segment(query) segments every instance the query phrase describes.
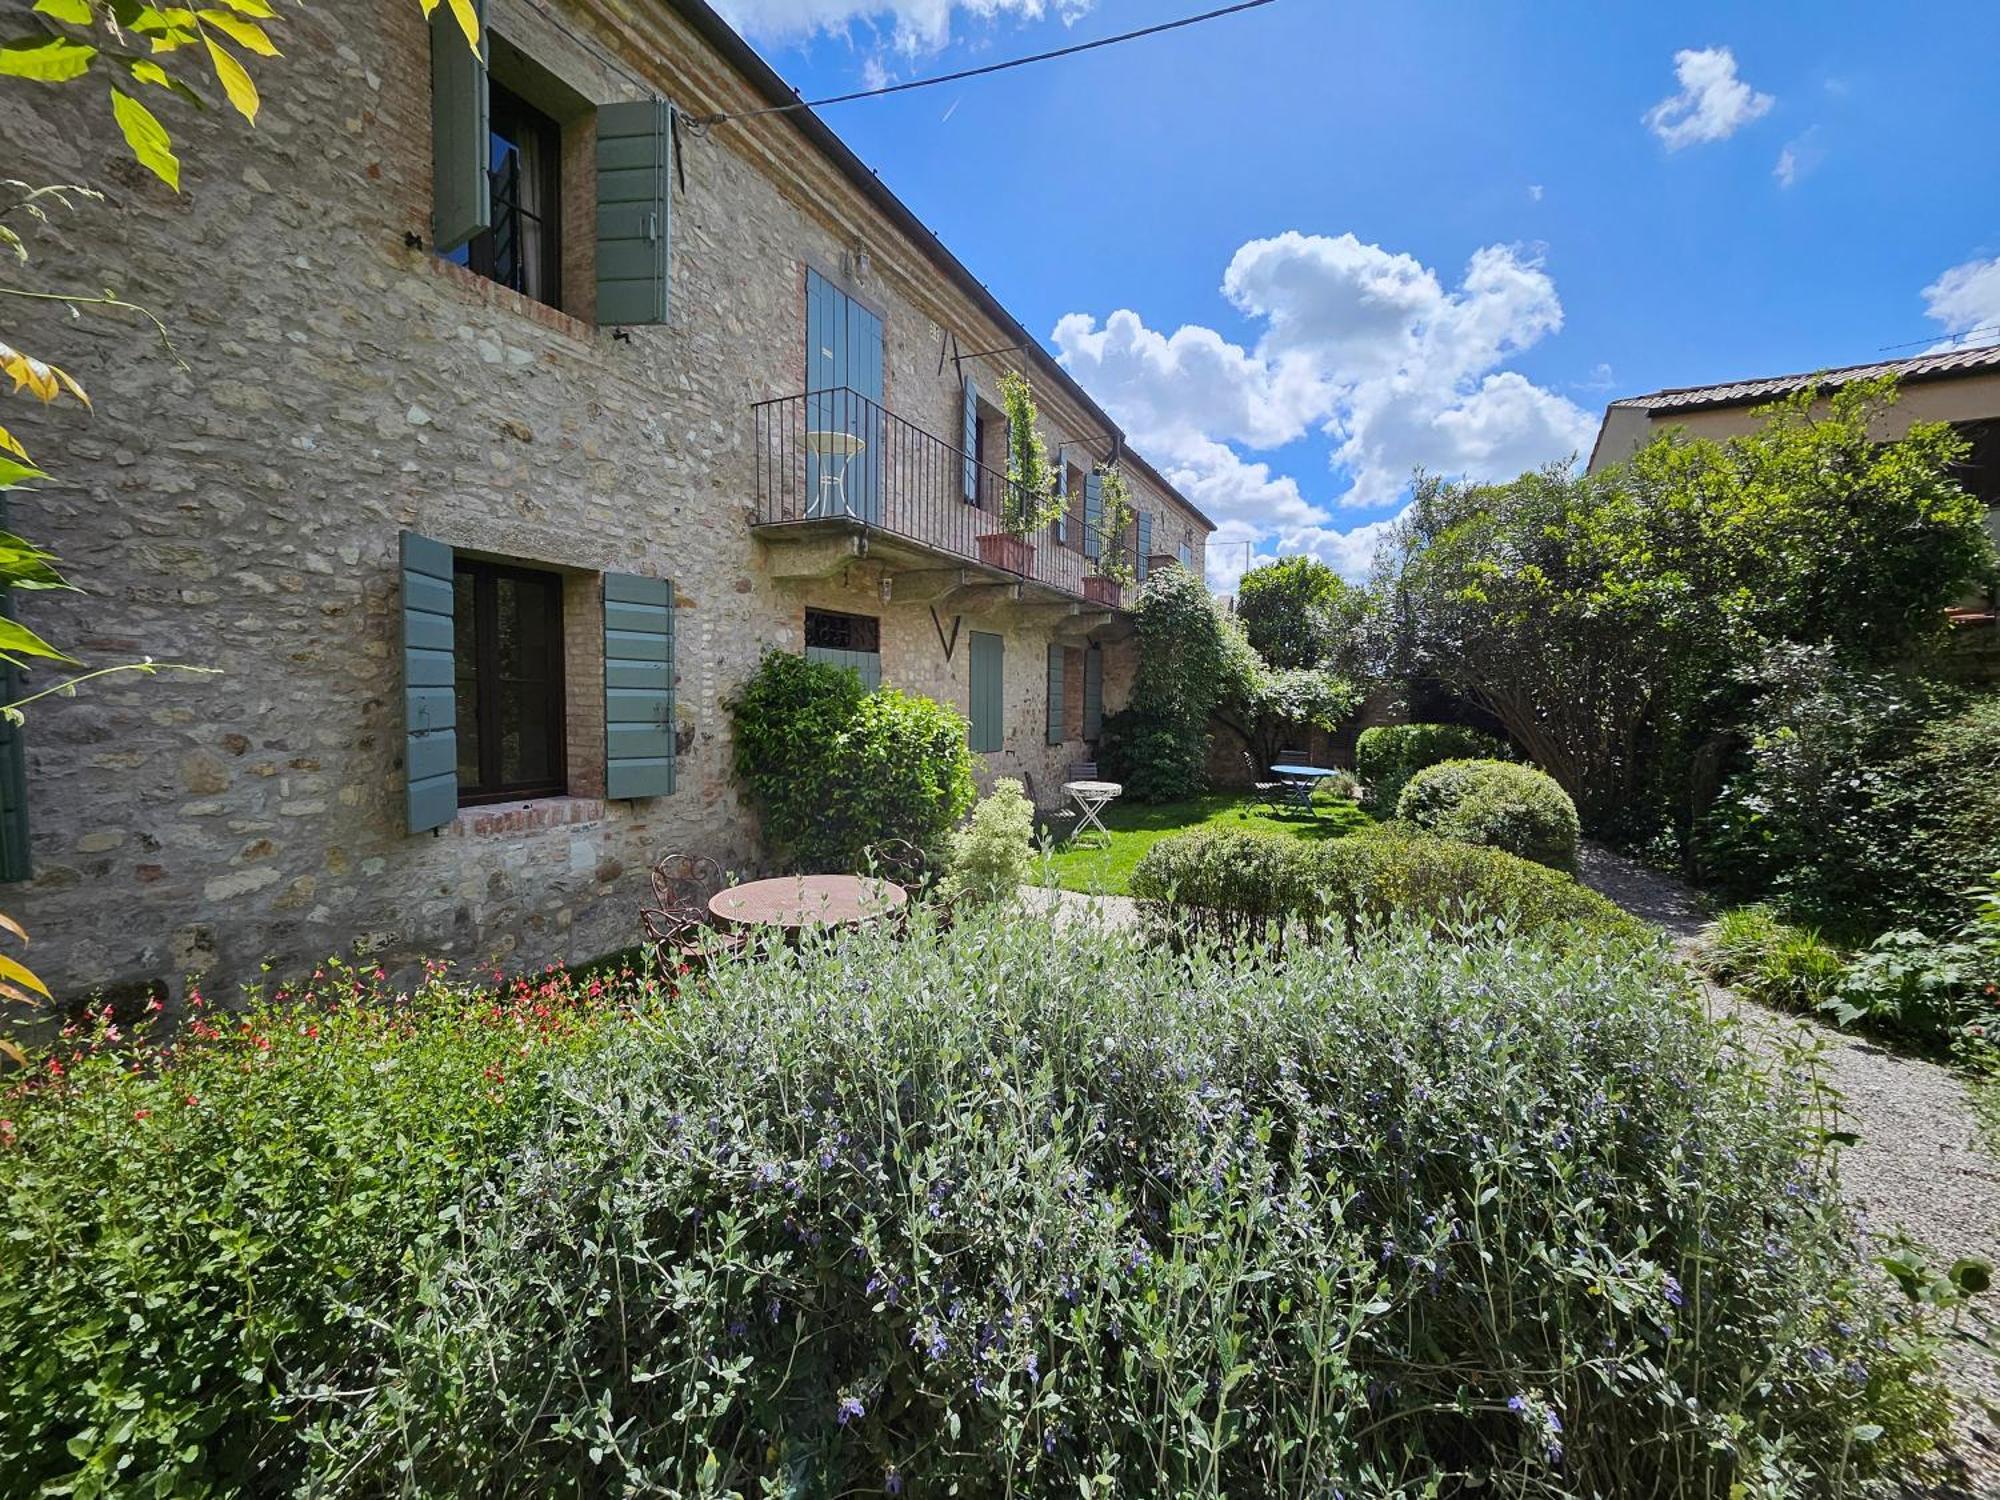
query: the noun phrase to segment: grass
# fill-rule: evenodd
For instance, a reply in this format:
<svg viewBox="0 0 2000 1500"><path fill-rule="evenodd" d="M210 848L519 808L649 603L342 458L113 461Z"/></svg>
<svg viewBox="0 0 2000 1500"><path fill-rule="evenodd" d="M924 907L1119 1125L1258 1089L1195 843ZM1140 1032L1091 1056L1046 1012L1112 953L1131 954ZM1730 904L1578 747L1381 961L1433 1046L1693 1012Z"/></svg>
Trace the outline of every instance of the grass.
<svg viewBox="0 0 2000 1500"><path fill-rule="evenodd" d="M1321 840L1344 836L1372 823L1370 816L1350 801L1319 802L1315 818L1298 811L1279 814L1243 793L1220 793L1169 804L1116 803L1102 815L1111 837L1108 847L1099 840L1072 848L1062 843L1073 823L1065 822L1052 826L1057 851L1046 861L1044 883L1091 894L1127 895L1130 876L1145 851L1161 838L1199 826L1278 834L1302 840Z"/></svg>

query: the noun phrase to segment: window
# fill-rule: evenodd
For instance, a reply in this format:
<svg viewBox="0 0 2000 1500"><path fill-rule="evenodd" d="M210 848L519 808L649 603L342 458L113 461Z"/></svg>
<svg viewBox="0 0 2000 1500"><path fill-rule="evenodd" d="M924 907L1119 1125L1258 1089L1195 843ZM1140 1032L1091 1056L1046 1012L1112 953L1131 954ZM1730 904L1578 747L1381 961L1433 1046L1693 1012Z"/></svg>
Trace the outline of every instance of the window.
<svg viewBox="0 0 2000 1500"><path fill-rule="evenodd" d="M561 214L561 132L557 123L497 82L489 82L489 161L491 226L446 256L478 273L546 305L561 306L559 225Z"/></svg>
<svg viewBox="0 0 2000 1500"><path fill-rule="evenodd" d="M881 678L879 621L872 617L809 609L805 613L805 653L806 659L854 669L871 691L880 686Z"/></svg>
<svg viewBox="0 0 2000 1500"><path fill-rule="evenodd" d="M457 749L458 799L461 805L558 794L565 792L563 643L560 577L554 573L457 557L453 564L453 667Z"/></svg>

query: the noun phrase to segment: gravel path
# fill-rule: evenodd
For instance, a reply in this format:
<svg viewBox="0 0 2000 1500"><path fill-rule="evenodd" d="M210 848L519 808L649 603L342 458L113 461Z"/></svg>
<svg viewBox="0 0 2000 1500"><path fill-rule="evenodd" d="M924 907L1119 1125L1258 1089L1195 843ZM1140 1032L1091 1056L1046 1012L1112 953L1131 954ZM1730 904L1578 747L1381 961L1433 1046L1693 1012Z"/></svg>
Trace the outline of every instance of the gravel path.
<svg viewBox="0 0 2000 1500"><path fill-rule="evenodd" d="M1748 1043L1771 1051L1797 1039L1818 1045L1825 1079L1842 1097L1843 1125L1861 1138L1840 1157L1842 1185L1871 1237L1902 1227L1948 1262L1962 1255L1994 1256L2000 1241L2000 1163L1975 1146L1975 1117L1964 1083L1949 1067L1892 1053L1878 1044L1805 1017L1772 1011L1714 985L1705 985L1710 1014L1737 1020ZM1684 954L1706 919L1692 891L1675 879L1600 848L1584 846L1579 878L1624 908L1664 928ZM1916 1493L1937 1496L2000 1496L2000 1427L1979 1408L1978 1399L2000 1403L2000 1375L1992 1361L1968 1351L1953 1363L1962 1400L1957 1462L1963 1467L1954 1483Z"/></svg>

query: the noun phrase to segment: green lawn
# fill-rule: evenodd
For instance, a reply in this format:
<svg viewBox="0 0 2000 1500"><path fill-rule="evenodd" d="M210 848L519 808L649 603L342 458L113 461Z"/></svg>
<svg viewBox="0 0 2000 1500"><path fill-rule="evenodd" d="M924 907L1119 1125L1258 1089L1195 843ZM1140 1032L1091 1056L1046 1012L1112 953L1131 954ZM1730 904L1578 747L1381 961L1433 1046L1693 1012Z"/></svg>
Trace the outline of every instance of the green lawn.
<svg viewBox="0 0 2000 1500"><path fill-rule="evenodd" d="M1222 828L1282 834L1301 839L1325 839L1343 836L1369 824L1373 820L1352 802L1320 802L1316 819L1298 811L1278 815L1246 794L1222 793L1171 804L1120 803L1107 810L1102 819L1111 832L1110 845L1069 847L1061 842L1074 825L1066 821L1052 825L1058 851L1047 861L1044 883L1093 894L1127 894L1130 876L1139 859L1152 844L1167 835L1199 827Z"/></svg>

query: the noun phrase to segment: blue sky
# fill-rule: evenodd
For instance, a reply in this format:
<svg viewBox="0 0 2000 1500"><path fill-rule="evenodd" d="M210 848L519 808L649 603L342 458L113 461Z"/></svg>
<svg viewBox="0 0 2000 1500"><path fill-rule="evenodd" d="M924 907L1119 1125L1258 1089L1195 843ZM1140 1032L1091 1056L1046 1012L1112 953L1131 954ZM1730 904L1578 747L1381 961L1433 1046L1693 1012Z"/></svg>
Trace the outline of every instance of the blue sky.
<svg viewBox="0 0 2000 1500"><path fill-rule="evenodd" d="M1222 526L1210 573L1227 588L1245 556L1310 551L1359 576L1383 523L1398 512L1411 467L1497 478L1587 447L1605 400L1624 393L1910 354L1951 337L2000 340L2000 104L1981 61L2000 54L2000 6L1981 3L1601 6L1492 0L1364 6L1329 0L1280 0L1265 8L1165 36L971 82L827 109L824 116ZM718 0L777 70L809 97L975 65L1208 9L1217 0Z"/></svg>

